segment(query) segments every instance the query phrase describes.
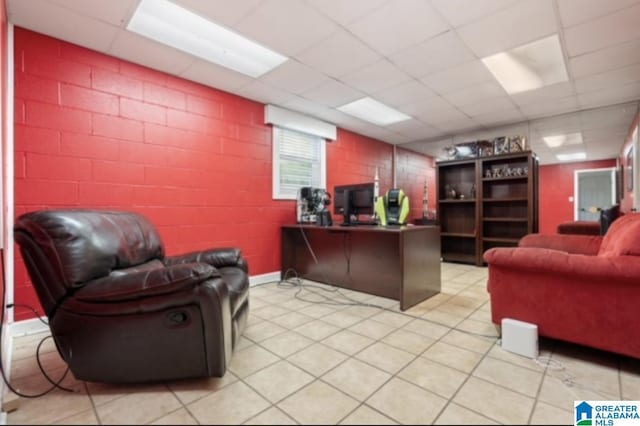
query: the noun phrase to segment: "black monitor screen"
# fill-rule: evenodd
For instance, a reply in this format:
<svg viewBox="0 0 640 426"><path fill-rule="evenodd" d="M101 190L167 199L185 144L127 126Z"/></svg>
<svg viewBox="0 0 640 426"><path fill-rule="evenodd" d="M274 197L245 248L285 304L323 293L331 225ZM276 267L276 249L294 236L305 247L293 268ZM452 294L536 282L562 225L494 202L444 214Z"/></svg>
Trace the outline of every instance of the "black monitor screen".
<svg viewBox="0 0 640 426"><path fill-rule="evenodd" d="M348 212L352 215L364 214L373 215L374 211L374 183L361 183L363 184L344 185L336 186L335 188L333 201L335 214L344 214ZM345 200L348 204L345 210Z"/></svg>

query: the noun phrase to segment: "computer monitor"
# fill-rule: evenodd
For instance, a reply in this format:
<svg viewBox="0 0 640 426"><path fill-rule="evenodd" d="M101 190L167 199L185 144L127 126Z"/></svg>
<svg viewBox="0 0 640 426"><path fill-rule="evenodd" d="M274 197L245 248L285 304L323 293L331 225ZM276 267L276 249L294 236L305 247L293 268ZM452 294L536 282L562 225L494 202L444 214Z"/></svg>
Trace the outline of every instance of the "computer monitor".
<svg viewBox="0 0 640 426"><path fill-rule="evenodd" d="M334 203L334 214L342 214L344 218L343 225L347 226L358 224L352 221L350 217L363 214L374 215L374 183L360 183L362 184L340 185L335 187L333 203Z"/></svg>

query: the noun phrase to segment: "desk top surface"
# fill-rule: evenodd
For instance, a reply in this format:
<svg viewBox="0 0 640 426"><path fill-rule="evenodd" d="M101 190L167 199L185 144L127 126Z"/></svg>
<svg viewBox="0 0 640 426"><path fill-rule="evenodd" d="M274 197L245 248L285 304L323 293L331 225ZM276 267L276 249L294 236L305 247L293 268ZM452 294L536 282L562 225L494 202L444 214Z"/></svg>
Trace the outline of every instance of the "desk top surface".
<svg viewBox="0 0 640 426"><path fill-rule="evenodd" d="M294 229L301 228L306 230L309 229L315 229L326 230L330 232L389 232L393 233L412 232L428 229L439 229L439 226L408 225L396 226L363 225L345 226L338 225L328 226L322 226L310 224L289 224L287 225L282 225L282 229Z"/></svg>

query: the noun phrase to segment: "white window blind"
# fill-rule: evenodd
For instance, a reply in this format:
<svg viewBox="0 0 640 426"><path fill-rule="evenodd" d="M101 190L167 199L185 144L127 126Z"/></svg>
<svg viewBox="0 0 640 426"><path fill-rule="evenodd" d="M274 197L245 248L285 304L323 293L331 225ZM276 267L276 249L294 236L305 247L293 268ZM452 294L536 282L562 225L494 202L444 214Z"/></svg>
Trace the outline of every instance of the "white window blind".
<svg viewBox="0 0 640 426"><path fill-rule="evenodd" d="M273 126L273 199L295 199L299 187L308 186L326 188L326 143L324 138L292 130Z"/></svg>

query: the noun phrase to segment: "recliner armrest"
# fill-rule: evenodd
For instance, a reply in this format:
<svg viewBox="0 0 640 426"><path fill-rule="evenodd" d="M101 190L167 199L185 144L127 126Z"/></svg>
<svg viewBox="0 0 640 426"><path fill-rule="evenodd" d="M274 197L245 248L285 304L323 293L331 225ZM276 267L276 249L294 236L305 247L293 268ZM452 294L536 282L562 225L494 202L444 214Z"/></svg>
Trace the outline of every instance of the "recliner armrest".
<svg viewBox="0 0 640 426"><path fill-rule="evenodd" d="M543 248L562 251L573 254L596 255L598 253L603 237L590 235L566 234L528 234L519 241L518 247Z"/></svg>
<svg viewBox="0 0 640 426"><path fill-rule="evenodd" d="M121 274L115 274L91 281L73 295L76 299L86 302L114 302L127 301L141 298L173 293L192 287L212 277L220 277L221 275L213 266L203 263L185 263L154 269Z"/></svg>
<svg viewBox="0 0 640 426"><path fill-rule="evenodd" d="M164 259L164 264L168 266L178 264L198 262L209 264L217 268L228 266L233 266L242 268L246 272L248 272L246 261L242 257L240 248L217 248L215 249L211 249L188 253L183 255L168 257Z"/></svg>
<svg viewBox="0 0 640 426"><path fill-rule="evenodd" d="M564 275L592 280L596 279L608 282L627 283L635 285L640 284L640 256L619 256L615 257L593 256L578 254L572 254L562 251L543 248L519 247L517 248L493 248L484 253L484 260L489 264L489 275L492 267L507 268L525 274L539 274L546 273L556 275Z"/></svg>

